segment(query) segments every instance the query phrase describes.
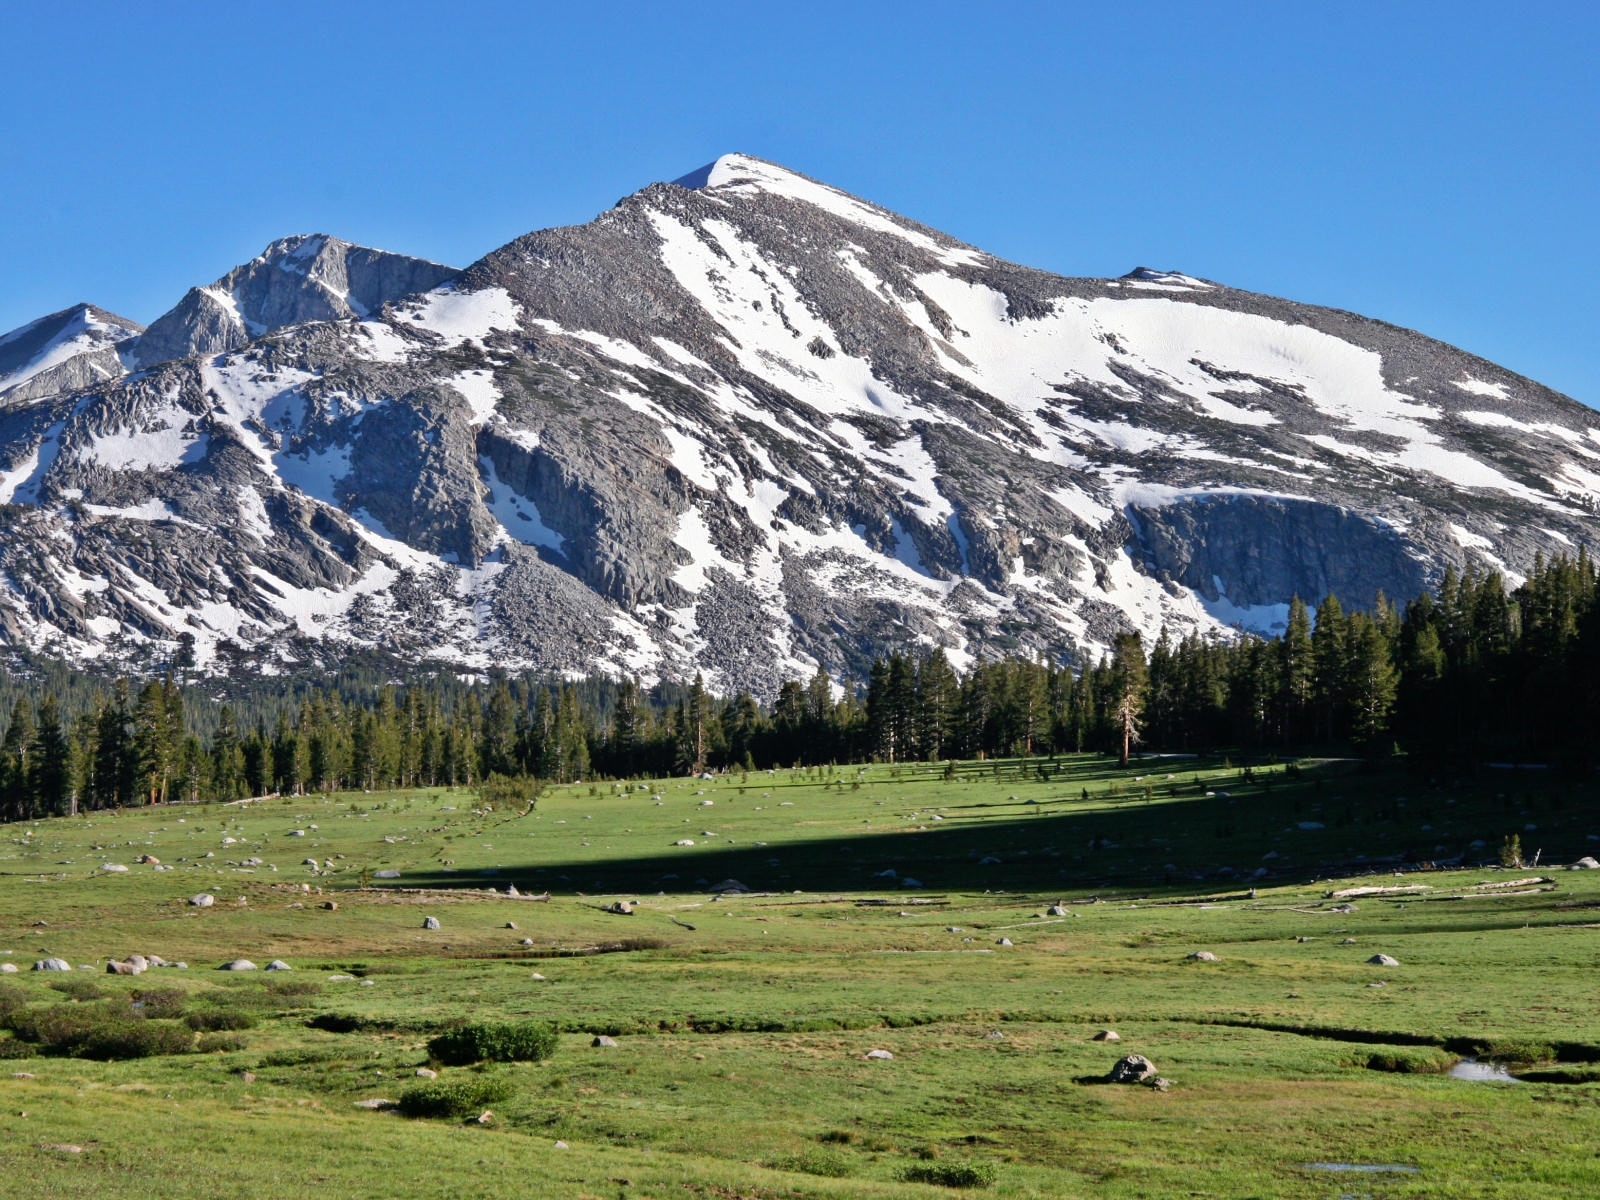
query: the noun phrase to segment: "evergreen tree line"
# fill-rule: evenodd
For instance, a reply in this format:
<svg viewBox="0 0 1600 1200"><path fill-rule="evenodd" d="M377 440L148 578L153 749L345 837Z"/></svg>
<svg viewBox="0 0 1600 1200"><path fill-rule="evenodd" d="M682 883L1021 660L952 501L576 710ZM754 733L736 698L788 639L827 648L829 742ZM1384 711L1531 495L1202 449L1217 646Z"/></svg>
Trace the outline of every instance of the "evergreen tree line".
<svg viewBox="0 0 1600 1200"><path fill-rule="evenodd" d="M769 708L747 694L716 698L701 681L646 689L631 679L555 684L526 677L470 685L450 675L327 690L297 685L275 706L253 699L254 721L242 721L233 702L165 678L136 684L53 670L3 680L14 699L0 746L0 819L12 820L97 808L335 790L477 785L493 776L557 781L867 761L921 761L1093 751L1207 752L1227 747L1256 752L1348 748L1375 755L1400 747L1427 760L1452 755L1590 763L1600 754L1600 618L1595 565L1584 553L1536 563L1527 581L1510 593L1496 572L1447 573L1437 594L1423 594L1400 611L1380 596L1372 612L1349 612L1330 594L1312 611L1296 598L1280 636L1160 638L1148 648L1136 634L1122 634L1102 662L1081 671L1021 657L955 669L942 649L876 661L860 687L839 689L825 673L784 683Z"/></svg>

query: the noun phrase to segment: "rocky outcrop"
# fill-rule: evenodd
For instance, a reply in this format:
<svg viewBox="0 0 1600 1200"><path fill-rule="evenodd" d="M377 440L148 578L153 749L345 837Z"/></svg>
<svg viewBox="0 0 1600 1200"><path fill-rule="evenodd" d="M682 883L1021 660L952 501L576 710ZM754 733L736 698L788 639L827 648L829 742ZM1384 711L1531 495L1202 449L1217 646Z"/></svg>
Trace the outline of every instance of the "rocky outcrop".
<svg viewBox="0 0 1600 1200"><path fill-rule="evenodd" d="M243 346L254 338L277 329L307 322L367 316L393 300L437 286L457 274L454 268L403 255L357 246L325 234L288 237L272 243L262 254L206 287L192 288L179 304L153 322L128 351L129 363L139 368L196 354L211 355Z"/></svg>

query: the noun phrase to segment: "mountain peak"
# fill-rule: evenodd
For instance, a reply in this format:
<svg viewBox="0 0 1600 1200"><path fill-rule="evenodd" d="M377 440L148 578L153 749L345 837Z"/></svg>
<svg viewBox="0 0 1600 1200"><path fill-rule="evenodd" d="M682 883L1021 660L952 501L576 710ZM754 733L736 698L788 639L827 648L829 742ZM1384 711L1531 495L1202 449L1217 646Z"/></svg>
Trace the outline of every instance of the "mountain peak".
<svg viewBox="0 0 1600 1200"><path fill-rule="evenodd" d="M458 273L455 268L422 259L357 245L324 233L292 235L273 241L261 254L207 286L192 288L179 304L153 322L134 349L134 365L142 367L195 354L210 354L232 349L273 330L308 321L364 316L391 301L438 286Z"/></svg>
<svg viewBox="0 0 1600 1200"><path fill-rule="evenodd" d="M0 336L0 392L8 392L40 377L54 377L65 364L81 355L98 353L141 333L143 326L89 303L83 302L35 320ZM79 372L71 375L72 380L78 380Z"/></svg>

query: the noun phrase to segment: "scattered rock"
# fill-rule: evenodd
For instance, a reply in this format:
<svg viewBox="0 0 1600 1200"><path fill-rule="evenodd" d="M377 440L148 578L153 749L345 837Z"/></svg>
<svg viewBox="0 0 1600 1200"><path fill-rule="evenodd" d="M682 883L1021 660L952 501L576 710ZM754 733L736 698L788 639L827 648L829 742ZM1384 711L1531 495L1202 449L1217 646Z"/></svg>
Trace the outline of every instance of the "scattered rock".
<svg viewBox="0 0 1600 1200"><path fill-rule="evenodd" d="M13 1072L11 1077L15 1079L32 1079L36 1078L36 1075L32 1073L18 1071L20 1072Z"/></svg>
<svg viewBox="0 0 1600 1200"><path fill-rule="evenodd" d="M385 1098L372 1098L354 1102L353 1107L371 1110L384 1110L395 1106L395 1101Z"/></svg>
<svg viewBox="0 0 1600 1200"><path fill-rule="evenodd" d="M1115 1030L1105 1029L1098 1032L1094 1035L1093 1040L1108 1042L1115 1042L1121 1040L1119 1035Z"/></svg>
<svg viewBox="0 0 1600 1200"><path fill-rule="evenodd" d="M114 960L108 960L106 969L108 974L123 975L138 975L143 971L130 962L121 962Z"/></svg>
<svg viewBox="0 0 1600 1200"><path fill-rule="evenodd" d="M327 911L337 911L339 907L338 902L329 900L331 901L326 901L320 905L320 909Z"/></svg>
<svg viewBox="0 0 1600 1200"><path fill-rule="evenodd" d="M1569 869L1577 870L1584 869L1600 869L1600 862L1591 856L1584 856L1571 865Z"/></svg>
<svg viewBox="0 0 1600 1200"><path fill-rule="evenodd" d="M233 1074L243 1083L248 1084L256 1082L258 1077L255 1073L248 1070L238 1070Z"/></svg>
<svg viewBox="0 0 1600 1200"><path fill-rule="evenodd" d="M558 1140L553 1143L553 1148L564 1150L569 1148L568 1144L563 1140Z"/></svg>
<svg viewBox="0 0 1600 1200"><path fill-rule="evenodd" d="M515 931L519 928L515 922L509 921L505 923L504 928Z"/></svg>
<svg viewBox="0 0 1600 1200"><path fill-rule="evenodd" d="M438 1079L438 1072L432 1069L425 1067L418 1067L415 1072L416 1077L427 1079Z"/></svg>
<svg viewBox="0 0 1600 1200"><path fill-rule="evenodd" d="M318 860L311 858L307 858L302 861L302 865L309 866L315 868L319 866Z"/></svg>
<svg viewBox="0 0 1600 1200"><path fill-rule="evenodd" d="M82 1147L76 1144L58 1143L40 1143L39 1148L43 1150L71 1154L80 1154L84 1152Z"/></svg>
<svg viewBox="0 0 1600 1200"><path fill-rule="evenodd" d="M991 1031L982 1035L983 1040L994 1041L999 1041L1006 1040L1005 1035L999 1031Z"/></svg>
<svg viewBox="0 0 1600 1200"><path fill-rule="evenodd" d="M154 855L144 854L135 859L136 863L147 865L160 865L161 860Z"/></svg>
<svg viewBox="0 0 1600 1200"><path fill-rule="evenodd" d="M1401 964L1395 959L1385 954L1380 953L1372 956L1365 961L1371 965L1377 965L1387 967L1396 967Z"/></svg>
<svg viewBox="0 0 1600 1200"><path fill-rule="evenodd" d="M125 873L129 871L129 867L124 864L106 863L99 869L104 872L115 873Z"/></svg>
<svg viewBox="0 0 1600 1200"><path fill-rule="evenodd" d="M424 919L422 927L426 930L437 930L441 928L441 924L436 917L429 916Z"/></svg>
<svg viewBox="0 0 1600 1200"><path fill-rule="evenodd" d="M0 973L16 973L18 970L16 964L10 962L0 963Z"/></svg>
<svg viewBox="0 0 1600 1200"><path fill-rule="evenodd" d="M891 1060L895 1057L891 1052L881 1049L873 1049L865 1053L864 1058L870 1060Z"/></svg>
<svg viewBox="0 0 1600 1200"><path fill-rule="evenodd" d="M591 1047L600 1048L615 1048L619 1045L617 1041L609 1036L605 1035L596 1035L591 1042Z"/></svg>
<svg viewBox="0 0 1600 1200"><path fill-rule="evenodd" d="M291 966L282 960L274 959L264 968L268 971L290 971L294 969Z"/></svg>
<svg viewBox="0 0 1600 1200"><path fill-rule="evenodd" d="M217 969L223 971L252 971L257 970L256 964L246 959L237 959L220 965Z"/></svg>
<svg viewBox="0 0 1600 1200"><path fill-rule="evenodd" d="M331 975L327 978L331 982L339 982L354 981L356 977L352 975L339 973Z"/></svg>
<svg viewBox="0 0 1600 1200"><path fill-rule="evenodd" d="M486 1126L492 1124L494 1120L492 1111L485 1110L477 1117L469 1120L467 1124L475 1124L481 1126Z"/></svg>
<svg viewBox="0 0 1600 1200"><path fill-rule="evenodd" d="M191 906L205 908L214 906L215 900L214 895L207 893L201 893L190 897L187 903Z"/></svg>
<svg viewBox="0 0 1600 1200"><path fill-rule="evenodd" d="M1341 939L1341 945L1351 945L1356 944L1356 939L1352 937L1348 937Z"/></svg>
<svg viewBox="0 0 1600 1200"><path fill-rule="evenodd" d="M633 915L634 911L634 906L630 901L624 900L618 900L602 909L606 912L619 915Z"/></svg>
<svg viewBox="0 0 1600 1200"><path fill-rule="evenodd" d="M69 971L73 969L70 963L63 959L55 957L35 961L32 971Z"/></svg>
<svg viewBox="0 0 1600 1200"><path fill-rule="evenodd" d="M1186 956L1188 960L1208 962L1214 962L1219 961L1218 957L1213 952L1203 950L1194 952Z"/></svg>
<svg viewBox="0 0 1600 1200"><path fill-rule="evenodd" d="M1068 915L1068 911L1066 907L1060 904L1056 904L1049 907L1046 915L1053 917L1064 917Z"/></svg>
<svg viewBox="0 0 1600 1200"><path fill-rule="evenodd" d="M537 972L533 972L530 976L531 979L535 981L546 981L546 977Z"/></svg>
<svg viewBox="0 0 1600 1200"><path fill-rule="evenodd" d="M374 873L373 878L378 879L397 879L401 877L400 871L393 869L384 869Z"/></svg>
<svg viewBox="0 0 1600 1200"><path fill-rule="evenodd" d="M1159 1091L1165 1092L1169 1089L1172 1082L1158 1075L1153 1075L1141 1081L1143 1085Z"/></svg>
<svg viewBox="0 0 1600 1200"><path fill-rule="evenodd" d="M1013 946L1014 943L1009 938L1003 937L999 939L998 938L995 944L999 946L1008 947Z"/></svg>
<svg viewBox="0 0 1600 1200"><path fill-rule="evenodd" d="M1156 1076L1156 1070L1153 1065L1144 1055L1130 1054L1120 1059L1112 1068L1107 1078L1112 1083L1126 1084L1139 1083Z"/></svg>
<svg viewBox="0 0 1600 1200"><path fill-rule="evenodd" d="M728 878L709 889L712 893L727 894L744 894L750 891L748 887L736 879Z"/></svg>

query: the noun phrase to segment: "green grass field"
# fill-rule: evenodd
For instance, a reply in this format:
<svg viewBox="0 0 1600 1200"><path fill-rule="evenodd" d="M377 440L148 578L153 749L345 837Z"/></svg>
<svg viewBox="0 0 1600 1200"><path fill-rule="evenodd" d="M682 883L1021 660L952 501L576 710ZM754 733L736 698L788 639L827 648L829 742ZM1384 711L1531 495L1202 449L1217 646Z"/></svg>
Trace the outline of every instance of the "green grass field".
<svg viewBox="0 0 1600 1200"><path fill-rule="evenodd" d="M800 772L552 789L533 812L483 810L471 791L349 795L112 813L2 827L0 908L0 1007L16 1032L0 1042L0 1174L5 1194L34 1197L921 1197L956 1194L936 1181L993 1174L985 1194L1012 1197L1532 1197L1600 1192L1600 871L1450 867L1395 876L1394 855L1493 861L1506 835L1563 864L1600 848L1592 786L1527 770L1439 780L1339 763L1242 769L1167 758L1130 767L1087 756L1019 763ZM492 1082L501 1090L487 1125L357 1107L419 1085L431 1036L461 1020L549 1020L562 1031L557 1053L542 1062L434 1067L443 1081ZM33 1040L53 1019L202 1029L194 1052L105 1061L46 1052ZM1470 1053L1544 1069L1544 1080L1485 1084L1441 1072ZM1121 1053L1144 1053L1171 1084L1167 1092L1100 1082ZM139 952L189 965L108 976L106 962ZM288 962L293 972L219 973L238 957ZM1427 889L1342 900L1327 893L1358 886ZM1409 1169L1358 1173L1315 1169L1316 1162ZM93 970L31 972L50 955ZM732 877L752 892L716 897L709 889ZM637 902L632 916L601 911L617 899Z"/></svg>

